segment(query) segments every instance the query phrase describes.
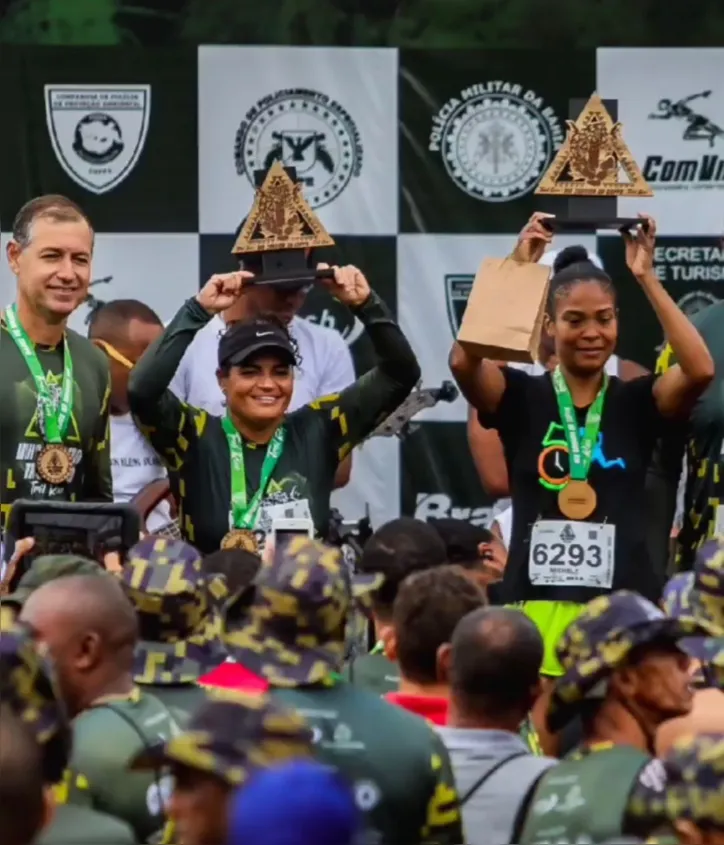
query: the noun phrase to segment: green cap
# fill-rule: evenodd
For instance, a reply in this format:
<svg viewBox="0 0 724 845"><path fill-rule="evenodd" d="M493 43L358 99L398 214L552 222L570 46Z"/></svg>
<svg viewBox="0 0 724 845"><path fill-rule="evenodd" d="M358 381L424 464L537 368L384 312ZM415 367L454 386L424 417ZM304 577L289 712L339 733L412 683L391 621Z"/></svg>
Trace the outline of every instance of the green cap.
<svg viewBox="0 0 724 845"><path fill-rule="evenodd" d="M101 575L110 577L104 568L96 561L77 555L65 554L39 556L33 560L30 566L22 576L14 592L4 597L1 601L22 606L32 592L47 583L61 577L80 575Z"/></svg>

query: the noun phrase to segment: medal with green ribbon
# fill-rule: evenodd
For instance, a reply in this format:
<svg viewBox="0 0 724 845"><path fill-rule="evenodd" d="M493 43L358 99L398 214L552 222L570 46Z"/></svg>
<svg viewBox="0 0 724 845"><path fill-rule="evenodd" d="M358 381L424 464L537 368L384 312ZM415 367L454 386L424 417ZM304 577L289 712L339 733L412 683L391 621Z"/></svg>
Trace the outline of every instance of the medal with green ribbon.
<svg viewBox="0 0 724 845"><path fill-rule="evenodd" d="M604 373L602 385L595 399L588 409L582 436L580 435L577 416L572 397L560 368L556 366L551 375L561 421L565 434L569 456L569 480L565 487L560 490L558 496L558 506L562 513L570 519L585 519L593 513L597 504L597 498L594 488L588 483L587 478L599 435L605 396L608 385L608 376Z"/></svg>
<svg viewBox="0 0 724 845"><path fill-rule="evenodd" d="M64 347L62 383L58 403L54 398L48 385L34 346L20 322L18 318L16 305L11 305L4 313L7 330L23 358L35 383L38 399L38 413L42 418L45 440L47 444L40 452L36 460L36 466L39 476L49 484L58 485L66 483L73 477L74 469L72 454L62 443L72 416L74 395L73 366L69 346L66 339Z"/></svg>
<svg viewBox="0 0 724 845"><path fill-rule="evenodd" d="M261 470L259 487L249 502L247 490L243 444L241 436L234 426L230 418L227 416L222 419L222 425L229 446L231 469L231 504L230 513L233 530L227 534L222 542L222 546L240 545L241 535L254 539L253 530L257 522L260 508L267 488L274 470L283 450L286 433L283 425L277 429L267 447Z"/></svg>

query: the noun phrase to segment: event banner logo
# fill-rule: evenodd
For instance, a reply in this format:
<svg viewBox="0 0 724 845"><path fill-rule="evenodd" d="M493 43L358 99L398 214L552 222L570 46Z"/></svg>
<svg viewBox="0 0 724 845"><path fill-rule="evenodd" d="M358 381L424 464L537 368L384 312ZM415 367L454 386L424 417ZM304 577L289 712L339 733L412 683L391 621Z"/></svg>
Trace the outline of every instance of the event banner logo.
<svg viewBox="0 0 724 845"><path fill-rule="evenodd" d="M235 145L235 164L238 175L246 175L253 187L255 170L266 170L276 161L281 161L285 167L295 167L297 178L304 185L306 199L314 209L332 202L361 173L363 152L358 129L353 119L344 107L323 93L306 89L284 89L262 98L246 113L237 131Z"/></svg>
<svg viewBox="0 0 724 845"><path fill-rule="evenodd" d="M112 190L125 180L139 160L146 140L150 120L151 85L96 86L92 85L45 85L46 120L52 146L59 163L70 177L88 191L100 195Z"/></svg>
<svg viewBox="0 0 724 845"><path fill-rule="evenodd" d="M446 303L449 323L453 336L457 337L474 280L474 274L446 274L444 278Z"/></svg>
<svg viewBox="0 0 724 845"><path fill-rule="evenodd" d="M491 81L472 85L445 103L433 120L428 149L439 154L450 178L463 192L484 202L508 202L527 194L533 189L548 166L554 153L564 141L564 132L552 107L533 91L513 82Z"/></svg>

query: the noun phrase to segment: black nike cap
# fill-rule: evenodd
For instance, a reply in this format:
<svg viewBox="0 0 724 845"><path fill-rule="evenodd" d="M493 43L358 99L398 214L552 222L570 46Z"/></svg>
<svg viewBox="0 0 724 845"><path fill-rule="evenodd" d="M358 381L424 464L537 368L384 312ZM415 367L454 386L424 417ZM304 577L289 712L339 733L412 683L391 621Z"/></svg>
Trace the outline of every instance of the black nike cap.
<svg viewBox="0 0 724 845"><path fill-rule="evenodd" d="M276 352L292 364L296 361L295 349L286 331L274 322L260 319L249 321L242 321L234 324L221 336L218 352L218 367L232 366L240 364L247 360L252 356L262 351Z"/></svg>

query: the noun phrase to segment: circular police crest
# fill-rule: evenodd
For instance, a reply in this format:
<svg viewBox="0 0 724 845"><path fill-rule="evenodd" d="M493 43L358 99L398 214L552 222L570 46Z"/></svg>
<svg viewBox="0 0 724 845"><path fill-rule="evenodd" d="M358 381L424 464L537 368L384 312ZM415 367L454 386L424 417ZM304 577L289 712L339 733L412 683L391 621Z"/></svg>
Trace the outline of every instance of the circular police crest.
<svg viewBox="0 0 724 845"><path fill-rule="evenodd" d="M486 83L473 86L447 102L433 120L429 149L440 152L444 166L453 182L472 197L488 202L506 202L516 199L532 190L549 164L554 151L563 142L563 131L557 118L536 93L513 83Z"/></svg>
<svg viewBox="0 0 724 845"><path fill-rule="evenodd" d="M352 178L360 175L362 163L362 148L358 129L350 114L338 103L323 93L306 89L285 89L261 99L246 115L237 132L235 147L235 162L238 175L245 175L254 185L254 170L266 170L276 161L281 161L285 167L295 167L298 181L303 184L306 199L312 207L321 207L331 202L344 191Z"/></svg>
<svg viewBox="0 0 724 845"><path fill-rule="evenodd" d="M83 117L76 125L72 149L78 157L89 164L98 165L110 163L120 156L124 149L124 143L120 124L110 114L95 112Z"/></svg>
<svg viewBox="0 0 724 845"><path fill-rule="evenodd" d="M681 311L690 318L704 309L720 301L715 295L707 291L697 290L686 294L678 300L677 304Z"/></svg>

